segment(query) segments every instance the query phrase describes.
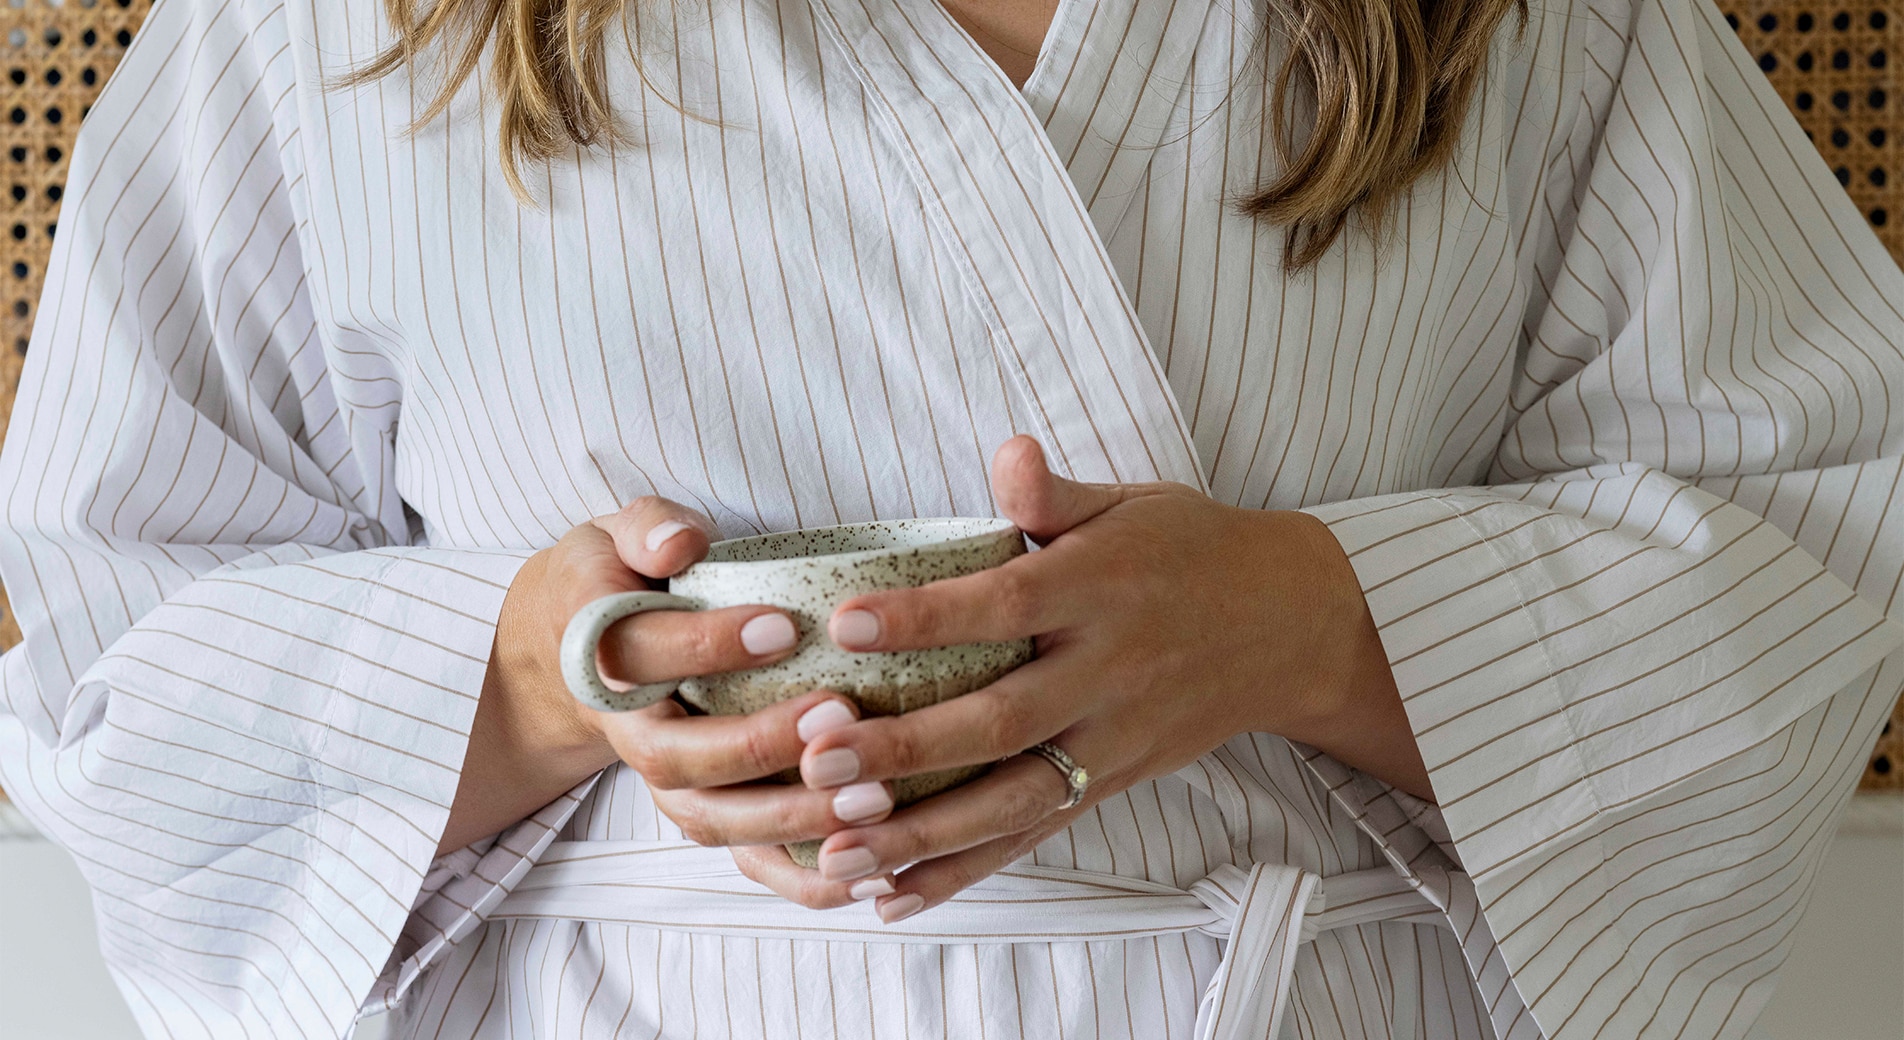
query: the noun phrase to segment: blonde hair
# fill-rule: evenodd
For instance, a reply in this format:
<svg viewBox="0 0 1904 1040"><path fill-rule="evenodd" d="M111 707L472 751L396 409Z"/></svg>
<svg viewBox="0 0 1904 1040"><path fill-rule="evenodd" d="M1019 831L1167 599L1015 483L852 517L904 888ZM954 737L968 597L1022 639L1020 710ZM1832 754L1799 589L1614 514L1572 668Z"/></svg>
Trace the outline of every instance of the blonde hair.
<svg viewBox="0 0 1904 1040"><path fill-rule="evenodd" d="M1241 200L1242 212L1286 227L1285 259L1292 267L1305 267L1316 261L1340 235L1351 214L1358 212L1377 231L1396 200L1420 177L1447 164L1456 148L1473 95L1485 78L1493 36L1511 10L1525 27L1528 0L1269 0L1285 27L1290 52L1275 77L1275 95L1270 111L1272 138L1284 165L1281 175ZM1313 99L1315 118L1299 148L1290 101L1299 90Z"/></svg>
<svg viewBox="0 0 1904 1040"><path fill-rule="evenodd" d="M1353 214L1377 231L1396 201L1417 179L1449 162L1475 91L1485 77L1492 38L1510 11L1525 25L1527 0L1267 0L1288 44L1288 54L1275 76L1269 129L1283 167L1279 177L1236 200L1242 213L1284 228L1285 262L1296 269L1311 265L1338 239ZM627 27L633 0L432 0L385 0L396 42L342 81L361 84L415 64L440 44L443 74L417 126L439 117L494 44L489 87L501 105L499 151L503 173L517 196L527 198L522 169L617 136L619 126L607 100L606 59L609 30ZM1298 97L1314 111L1313 123L1294 117Z"/></svg>

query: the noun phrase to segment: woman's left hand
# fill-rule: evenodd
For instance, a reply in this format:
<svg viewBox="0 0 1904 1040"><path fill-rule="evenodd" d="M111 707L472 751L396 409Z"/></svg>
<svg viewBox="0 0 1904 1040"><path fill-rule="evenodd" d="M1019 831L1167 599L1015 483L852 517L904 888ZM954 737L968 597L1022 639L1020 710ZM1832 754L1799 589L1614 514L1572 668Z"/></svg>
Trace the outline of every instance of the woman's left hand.
<svg viewBox="0 0 1904 1040"><path fill-rule="evenodd" d="M912 589L867 594L842 603L831 618L830 636L848 650L887 651L1035 637L1038 658L982 690L901 716L870 718L818 735L806 745L800 769L809 788L828 789L973 764L1000 762L983 777L870 824L836 831L821 846L819 873L833 882L888 874L909 864L877 906L888 923L939 903L1018 858L1098 801L1143 781L1174 772L1242 731L1273 732L1314 745L1421 797L1431 798L1427 777L1355 574L1326 526L1304 513L1233 508L1179 484L1095 485L1053 476L1036 441L1020 436L1002 446L994 458L994 487L1003 512L1044 548L1001 567ZM777 848L735 850L744 872L779 892L795 894L811 876ZM1022 751L1043 741L1059 746L1090 773L1089 790L1080 806L1062 811L1069 789L1053 764Z"/></svg>

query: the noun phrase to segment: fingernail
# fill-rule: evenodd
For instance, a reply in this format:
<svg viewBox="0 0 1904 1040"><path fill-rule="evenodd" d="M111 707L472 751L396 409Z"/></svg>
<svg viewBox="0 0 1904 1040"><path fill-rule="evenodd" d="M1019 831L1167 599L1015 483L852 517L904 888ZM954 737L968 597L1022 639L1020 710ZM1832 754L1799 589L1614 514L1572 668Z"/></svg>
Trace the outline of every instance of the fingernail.
<svg viewBox="0 0 1904 1040"><path fill-rule="evenodd" d="M859 757L855 751L847 748L837 748L816 754L802 770L803 779L810 787L823 788L839 787L849 783L857 778L861 769Z"/></svg>
<svg viewBox="0 0 1904 1040"><path fill-rule="evenodd" d="M861 878L874 873L878 866L877 858L868 848L856 847L837 851L822 851L818 859L818 868L823 878L834 881L843 881Z"/></svg>
<svg viewBox="0 0 1904 1040"><path fill-rule="evenodd" d="M915 893L910 893L891 900L877 907L877 912L884 923L891 924L911 916L923 909L925 905L923 897Z"/></svg>
<svg viewBox="0 0 1904 1040"><path fill-rule="evenodd" d="M880 635L880 624L878 618L869 611L855 609L838 613L831 619L830 634L835 643L845 648L864 647L876 643Z"/></svg>
<svg viewBox="0 0 1904 1040"><path fill-rule="evenodd" d="M845 727L856 721L852 711L841 701L829 699L803 713L796 722L796 733L803 742L810 742L822 734Z"/></svg>
<svg viewBox="0 0 1904 1040"><path fill-rule="evenodd" d="M860 880L849 887L849 896L856 901L861 901L880 897L892 894L895 890L894 886L891 881L883 877Z"/></svg>
<svg viewBox="0 0 1904 1040"><path fill-rule="evenodd" d="M832 804L834 814L841 822L854 823L870 819L890 811L894 805L893 800L883 784L875 782L852 784L842 788L835 794Z"/></svg>
<svg viewBox="0 0 1904 1040"><path fill-rule="evenodd" d="M784 614L768 613L752 618L741 626L740 636L743 647L752 655L765 655L780 652L793 646L797 640L797 631L791 619Z"/></svg>
<svg viewBox="0 0 1904 1040"><path fill-rule="evenodd" d="M691 525L677 520L669 520L658 524L649 530L644 541L645 548L650 552L656 552L669 540L681 532L691 529Z"/></svg>

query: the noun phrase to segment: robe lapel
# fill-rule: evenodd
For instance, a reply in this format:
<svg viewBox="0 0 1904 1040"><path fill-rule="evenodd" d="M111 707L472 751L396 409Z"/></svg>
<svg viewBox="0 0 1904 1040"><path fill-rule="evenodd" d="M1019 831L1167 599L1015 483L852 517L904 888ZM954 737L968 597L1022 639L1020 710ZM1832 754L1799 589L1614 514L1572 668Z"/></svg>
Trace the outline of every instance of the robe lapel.
<svg viewBox="0 0 1904 1040"><path fill-rule="evenodd" d="M864 89L879 131L908 169L966 292L988 323L1002 367L1015 378L1055 464L1079 480L1112 481L1174 480L1205 488L1203 472L1175 400L1073 181L1031 106L934 0L810 0L819 23L838 46Z"/></svg>
<svg viewBox="0 0 1904 1040"><path fill-rule="evenodd" d="M1239 18L1238 12L1209 0L1062 0L1034 74L1021 93L1038 116L1086 206L1102 239L1108 242L1132 204L1152 162L1192 88L1191 63L1213 17Z"/></svg>

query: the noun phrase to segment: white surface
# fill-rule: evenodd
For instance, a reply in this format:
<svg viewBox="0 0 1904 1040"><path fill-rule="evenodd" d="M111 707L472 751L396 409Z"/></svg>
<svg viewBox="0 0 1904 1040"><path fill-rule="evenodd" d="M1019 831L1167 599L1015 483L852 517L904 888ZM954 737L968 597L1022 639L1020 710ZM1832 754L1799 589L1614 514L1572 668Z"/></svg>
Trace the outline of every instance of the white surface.
<svg viewBox="0 0 1904 1040"><path fill-rule="evenodd" d="M1753 1034L1753 1040L1897 1040L1904 1035L1904 798L1856 800L1822 871L1776 997ZM95 949L87 891L65 853L42 841L0 840L0 1036L10 1040L131 1040L138 1034ZM376 1040L382 1034L374 1021L359 1031L357 1040ZM0 834L6 831L8 810L0 806Z"/></svg>
<svg viewBox="0 0 1904 1040"><path fill-rule="evenodd" d="M1899 1040L1904 1037L1904 797L1855 799L1825 862L1773 1002L1762 1017L1751 1040Z"/></svg>
<svg viewBox="0 0 1904 1040"><path fill-rule="evenodd" d="M12 1040L115 1040L139 1035L96 950L88 890L66 853L49 842L17 839L0 841L0 1036Z"/></svg>

